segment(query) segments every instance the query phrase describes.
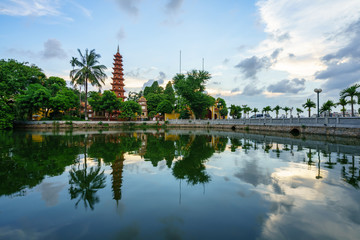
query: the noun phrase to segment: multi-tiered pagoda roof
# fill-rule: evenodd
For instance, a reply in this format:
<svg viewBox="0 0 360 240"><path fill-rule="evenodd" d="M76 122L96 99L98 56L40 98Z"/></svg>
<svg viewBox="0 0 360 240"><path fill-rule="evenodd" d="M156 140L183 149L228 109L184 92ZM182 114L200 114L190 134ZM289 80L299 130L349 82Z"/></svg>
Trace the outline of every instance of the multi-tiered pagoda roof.
<svg viewBox="0 0 360 240"><path fill-rule="evenodd" d="M119 52L119 47L117 48L117 52L114 56L114 62L113 73L112 71L113 76L112 78L113 82L111 83L112 87L111 91L113 91L116 95L118 98L122 98L124 102L125 98L124 94L125 90L124 89L124 76L123 71L122 56Z"/></svg>

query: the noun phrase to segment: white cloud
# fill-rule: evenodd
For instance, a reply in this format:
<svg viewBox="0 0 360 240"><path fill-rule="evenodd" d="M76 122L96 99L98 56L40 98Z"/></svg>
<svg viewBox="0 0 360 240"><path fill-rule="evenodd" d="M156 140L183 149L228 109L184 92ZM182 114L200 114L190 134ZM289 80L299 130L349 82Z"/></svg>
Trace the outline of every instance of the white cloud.
<svg viewBox="0 0 360 240"><path fill-rule="evenodd" d="M290 78L299 78L306 77L324 69L325 65L321 61L322 57L335 51L346 44L349 40L345 36L341 37L337 37L335 42L333 37L359 18L359 14L360 2L356 0L348 0L345 5L343 0L321 0L315 1L309 0L299 1L277 0L264 0L257 3L259 10L260 17L265 26L265 31L269 37L260 44L253 52L256 56L270 55L276 48L282 48L283 50L279 55L277 63L271 66L271 69L288 72ZM294 57L290 59L289 54Z"/></svg>
<svg viewBox="0 0 360 240"><path fill-rule="evenodd" d="M59 8L59 0L6 0L0 4L0 15L21 16L45 16L49 15L52 16L56 16L60 15Z"/></svg>

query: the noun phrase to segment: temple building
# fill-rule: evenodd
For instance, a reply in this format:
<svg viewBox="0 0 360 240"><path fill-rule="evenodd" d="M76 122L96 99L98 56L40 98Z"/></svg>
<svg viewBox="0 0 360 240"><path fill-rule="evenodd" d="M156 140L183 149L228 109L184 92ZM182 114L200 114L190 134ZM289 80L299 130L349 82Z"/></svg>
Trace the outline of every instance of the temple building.
<svg viewBox="0 0 360 240"><path fill-rule="evenodd" d="M112 80L114 81L111 83L112 87L111 91L113 91L119 99L121 97L124 102L126 98L124 94L125 90L124 89L124 76L123 71L122 56L119 52L119 47L118 45L117 52L114 56L114 60L113 75Z"/></svg>

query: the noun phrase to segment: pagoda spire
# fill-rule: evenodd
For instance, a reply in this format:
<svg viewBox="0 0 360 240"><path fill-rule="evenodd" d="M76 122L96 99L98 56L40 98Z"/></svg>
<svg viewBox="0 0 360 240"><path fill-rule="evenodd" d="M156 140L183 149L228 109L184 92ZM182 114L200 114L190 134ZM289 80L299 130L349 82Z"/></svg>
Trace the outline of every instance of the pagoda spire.
<svg viewBox="0 0 360 240"><path fill-rule="evenodd" d="M114 56L114 62L112 82L111 84L112 86L111 92L112 90L116 95L118 98L122 98L123 102L126 98L124 94L125 90L124 89L124 77L123 70L122 57L120 53L119 52L119 44L117 48L117 52Z"/></svg>

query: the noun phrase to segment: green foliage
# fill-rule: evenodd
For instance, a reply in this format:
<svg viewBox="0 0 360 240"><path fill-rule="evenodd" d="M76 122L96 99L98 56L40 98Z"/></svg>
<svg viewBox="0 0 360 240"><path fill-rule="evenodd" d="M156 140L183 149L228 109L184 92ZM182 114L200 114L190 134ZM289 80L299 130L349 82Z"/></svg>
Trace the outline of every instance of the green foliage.
<svg viewBox="0 0 360 240"><path fill-rule="evenodd" d="M163 94L164 90L160 85L159 87L158 81L154 81L152 85L150 86L152 87L145 87L144 92L144 96L147 100L148 99L148 95L151 94Z"/></svg>
<svg viewBox="0 0 360 240"><path fill-rule="evenodd" d="M164 91L165 99L169 101L173 106L174 104L176 99L175 98L175 93L173 88L172 85L171 81L169 81L166 86Z"/></svg>
<svg viewBox="0 0 360 240"><path fill-rule="evenodd" d="M30 65L27 63L20 63L15 60L11 59L7 61L1 58L0 63L0 98L8 104L8 101L15 98L15 97L23 92L30 84L41 83L45 79L45 75L40 68L34 65Z"/></svg>
<svg viewBox="0 0 360 240"><path fill-rule="evenodd" d="M240 119L242 115L242 113L241 115L242 110L241 106L237 106L232 104L230 107L230 115L231 115L233 119Z"/></svg>
<svg viewBox="0 0 360 240"><path fill-rule="evenodd" d="M336 105L333 101L329 100L328 101L324 103L320 109L320 111L321 113L328 112L329 117L331 113L331 108L336 107Z"/></svg>
<svg viewBox="0 0 360 240"><path fill-rule="evenodd" d="M156 111L150 111L148 114L149 118L151 119L156 115Z"/></svg>
<svg viewBox="0 0 360 240"><path fill-rule="evenodd" d="M198 71L194 70L185 74L187 75L181 74L177 74L173 79L174 87L177 92L177 94L184 98L187 102L197 118L202 118L206 114L206 110L215 103L215 99L212 97L204 93L206 81L210 79L211 77L209 73L205 71Z"/></svg>
<svg viewBox="0 0 360 240"><path fill-rule="evenodd" d="M190 114L189 110L186 108L185 108L180 111L180 115L179 118L182 119L189 119L191 115Z"/></svg>
<svg viewBox="0 0 360 240"><path fill-rule="evenodd" d="M166 113L171 113L173 109L173 107L170 101L166 100L162 100L164 101L160 102L157 108L157 112L161 113L163 115Z"/></svg>
<svg viewBox="0 0 360 240"><path fill-rule="evenodd" d="M303 110L299 108L296 108L297 114L299 118L300 116L300 114L303 113Z"/></svg>
<svg viewBox="0 0 360 240"><path fill-rule="evenodd" d="M50 98L50 104L49 106L54 112L65 111L65 112L72 108L78 107L78 102L76 94L71 89L64 87L57 92L55 96Z"/></svg>
<svg viewBox="0 0 360 240"><path fill-rule="evenodd" d="M122 104L121 100L118 98L117 98L115 93L109 90L106 90L101 97L100 103L101 105L101 109L106 111L109 113L109 117L110 119L110 114L115 110L117 110L121 108L121 104Z"/></svg>
<svg viewBox="0 0 360 240"><path fill-rule="evenodd" d="M351 108L352 116L354 116L354 108L353 106L355 102L354 98L355 96L359 99L357 100L360 101L360 92L356 89L360 88L360 86L359 84L355 84L351 86L350 87L345 89L340 92L340 97L345 99L349 97L350 97L350 99L349 103L351 104Z"/></svg>
<svg viewBox="0 0 360 240"><path fill-rule="evenodd" d="M12 112L11 107L7 104L6 104L4 100L0 98L0 130L5 129L12 128L13 125L14 115Z"/></svg>
<svg viewBox="0 0 360 240"><path fill-rule="evenodd" d="M290 111L291 109L289 107L285 106L286 107L282 108L285 112L286 116L287 117L289 109Z"/></svg>
<svg viewBox="0 0 360 240"><path fill-rule="evenodd" d="M265 106L267 107L264 107L262 111L267 114L269 114L270 111L273 111L271 107L269 106Z"/></svg>
<svg viewBox="0 0 360 240"><path fill-rule="evenodd" d="M141 113L141 107L139 103L132 101L126 101L121 104L121 109L120 107L121 112L119 116L120 118L125 119L131 120L132 119L136 117L137 114L139 116Z"/></svg>
<svg viewBox="0 0 360 240"><path fill-rule="evenodd" d="M129 101L133 101L137 102L140 98L141 97L143 96L143 91L138 92L140 93L132 92L130 91L128 95L128 96L127 100Z"/></svg>
<svg viewBox="0 0 360 240"><path fill-rule="evenodd" d="M305 103L302 105L305 109L308 108L308 117L312 116L311 115L311 108L315 108L316 106L316 105L311 99L307 99L306 103Z"/></svg>
<svg viewBox="0 0 360 240"><path fill-rule="evenodd" d="M157 108L160 103L161 102L165 100L165 98L164 94L149 93L146 98L147 100L147 108L149 112L154 111L158 112L157 111Z"/></svg>
<svg viewBox="0 0 360 240"><path fill-rule="evenodd" d="M37 112L41 109L45 109L49 107L50 105L50 100L51 96L50 91L40 84L33 84L29 85L27 90L24 91L24 94L20 95L17 96L16 101L17 107L20 114L20 117L26 117L31 120L32 116L33 113Z"/></svg>
<svg viewBox="0 0 360 240"><path fill-rule="evenodd" d="M273 109L273 112L274 110L276 114L276 118L278 118L279 112L281 108L278 104L277 107L276 105Z"/></svg>
<svg viewBox="0 0 360 240"><path fill-rule="evenodd" d="M73 69L70 73L70 77L73 84L81 85L85 84L85 118L87 121L87 102L88 82L94 86L101 87L101 83L103 85L106 77L105 71L107 69L106 66L97 64L99 63L100 54L95 53L95 48L89 52L86 48L84 56L78 48L78 52L80 56L80 62L78 59L73 57L70 62L73 67L78 67L77 69Z"/></svg>
<svg viewBox="0 0 360 240"><path fill-rule="evenodd" d="M228 110L225 100L221 98L217 98L216 100L217 104L217 107L219 110L220 115L223 117L227 116L228 112Z"/></svg>

